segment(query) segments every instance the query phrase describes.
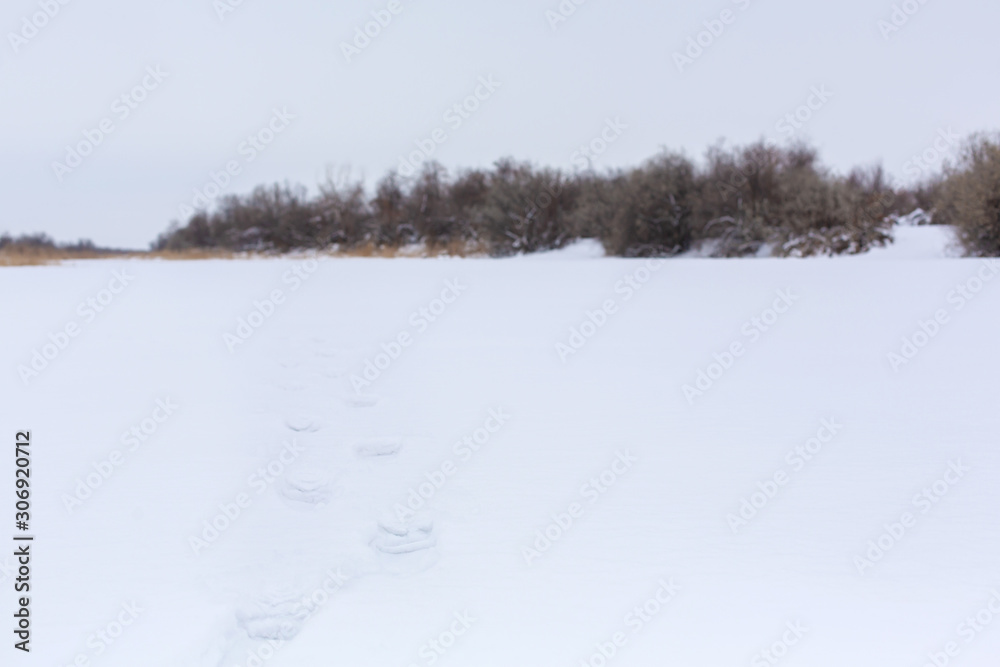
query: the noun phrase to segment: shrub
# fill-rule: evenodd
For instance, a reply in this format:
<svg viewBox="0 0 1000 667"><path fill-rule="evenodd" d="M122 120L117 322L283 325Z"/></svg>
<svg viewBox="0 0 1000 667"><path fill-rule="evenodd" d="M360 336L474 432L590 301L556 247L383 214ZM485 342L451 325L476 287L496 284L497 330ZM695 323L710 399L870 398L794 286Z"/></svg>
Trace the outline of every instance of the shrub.
<svg viewBox="0 0 1000 667"><path fill-rule="evenodd" d="M957 229L959 239L968 254L974 256L1000 256L1000 139L995 136L978 135L972 138L964 145L956 164L946 166L944 179L938 186L934 218L941 222L954 225Z"/></svg>
<svg viewBox="0 0 1000 667"><path fill-rule="evenodd" d="M302 188L286 184L257 188L248 195L224 197L214 212L197 211L182 228L175 223L153 243L156 250L179 250L191 248L276 251L336 246L344 250L386 253L404 244L423 243L432 254L477 249L499 256L558 248L578 238L599 238L609 254L624 256L670 256L707 243L713 256L749 256L767 251L780 256L855 253L887 241L891 216L941 191L955 192L948 209L956 217L973 181L957 172L935 189L897 193L889 186L880 167L857 169L842 178L821 167L814 149L801 145L778 147L760 141L746 146L709 149L703 168L680 154L666 152L631 170L571 175L503 158L490 169L465 171L452 178L438 163L426 163L418 174L405 179L392 172L377 182L370 197L361 182L329 177L312 199ZM981 148L969 162L980 166L996 156Z"/></svg>
<svg viewBox="0 0 1000 667"><path fill-rule="evenodd" d="M607 215L611 225L604 232L604 245L609 253L629 257L638 257L671 255L687 250L692 242L692 216L696 203L698 190L694 165L682 155L664 153L643 166L613 180L607 194L602 215Z"/></svg>
<svg viewBox="0 0 1000 667"><path fill-rule="evenodd" d="M896 200L880 167L854 171L847 178L836 177L820 166L814 149L801 145L783 148L760 143L727 151L719 147L711 149L700 201L703 221L699 236L714 241L714 255L728 257L756 254L767 248L777 256L801 256L863 252L873 244L888 242L888 217Z"/></svg>
<svg viewBox="0 0 1000 667"><path fill-rule="evenodd" d="M573 226L571 215L577 195L574 184L557 171L548 169L536 171L527 163L517 163L510 159L497 161L494 171L488 175L484 201L476 216L493 255L506 255L558 248L571 239Z"/></svg>

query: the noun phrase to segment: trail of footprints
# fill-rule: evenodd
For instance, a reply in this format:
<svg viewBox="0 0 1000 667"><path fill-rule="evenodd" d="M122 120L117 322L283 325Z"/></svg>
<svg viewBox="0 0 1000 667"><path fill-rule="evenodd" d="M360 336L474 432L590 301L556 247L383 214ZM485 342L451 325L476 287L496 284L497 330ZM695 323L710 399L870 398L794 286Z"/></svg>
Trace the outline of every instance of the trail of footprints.
<svg viewBox="0 0 1000 667"><path fill-rule="evenodd" d="M281 415L286 433L304 445L307 452L291 463L274 485L274 491L290 509L317 511L336 503L343 490L331 463L322 464L323 456L308 456L338 439L332 432L331 421L321 417L303 405L322 390L322 384L334 380L349 388L337 395L341 405L350 411L372 408L380 402L376 394L358 394L351 390L347 381L351 368L357 366L355 355L332 347L321 340L312 339L279 359L272 386L276 386L285 400L293 396L292 404L297 407ZM313 588L271 587L253 596L238 607L234 619L239 632L225 632L227 650L220 650L217 639L201 660L204 665L225 665L246 655L247 646L255 642L278 642L291 640L299 633L309 615L304 612L302 601ZM412 573L430 567L437 559L434 523L428 516L419 516L405 522L387 514L371 528L372 539L368 545L370 564L362 569L370 573L386 572L396 574ZM404 448L405 438L397 436L356 438L334 446L345 448L350 460L389 462ZM331 411L329 405L322 406L316 412Z"/></svg>

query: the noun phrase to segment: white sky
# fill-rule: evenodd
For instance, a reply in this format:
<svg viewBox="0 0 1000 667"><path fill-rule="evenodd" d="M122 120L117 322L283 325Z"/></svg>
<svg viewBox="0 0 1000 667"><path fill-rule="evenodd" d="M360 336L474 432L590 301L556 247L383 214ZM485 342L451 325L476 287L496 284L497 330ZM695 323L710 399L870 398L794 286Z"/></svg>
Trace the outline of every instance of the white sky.
<svg viewBox="0 0 1000 667"><path fill-rule="evenodd" d="M211 0L142 3L119 0L41 0L59 7L57 15L15 51L10 38L39 7L39 0L6 0L0 13L0 70L4 102L0 107L0 180L4 206L0 229L15 233L45 231L63 241L87 236L100 244L143 248L178 215L179 207L232 159L243 167L225 191L244 193L258 184L289 180L313 187L329 168L349 165L372 184L439 126L449 137L433 156L450 168L487 166L503 155L573 170L573 152L599 135L609 117L629 126L595 163L596 168L635 165L667 146L698 158L719 139L742 144L762 137L781 138L775 124L806 101L814 85L834 93L798 133L818 147L824 161L839 170L879 161L903 182L908 158L932 146L939 129L950 127L960 134L997 129L1000 89L996 84L1000 4L983 0L907 0L920 10L886 40L877 23L891 18L892 1L715 0L711 2L587 0L553 30L544 12L558 8L559 0L508 0L488 4L447 0L399 0L402 10L349 64L339 48L389 0L328 3L317 0L246 0L220 20ZM672 54L727 8L734 19L696 61L679 73ZM52 165L106 117L115 130L60 183ZM447 109L475 91L478 77L491 75L503 85L455 130L443 118ZM241 142L267 125L275 108L286 108L297 117L250 163L238 149ZM170 75L124 120L113 102L142 81L146 67L158 65Z"/></svg>

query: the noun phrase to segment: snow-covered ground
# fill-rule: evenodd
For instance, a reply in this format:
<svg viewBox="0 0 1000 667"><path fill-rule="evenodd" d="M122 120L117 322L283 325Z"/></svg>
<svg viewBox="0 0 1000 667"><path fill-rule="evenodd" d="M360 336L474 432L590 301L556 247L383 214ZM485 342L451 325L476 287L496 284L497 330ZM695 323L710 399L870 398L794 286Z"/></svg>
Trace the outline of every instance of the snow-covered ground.
<svg viewBox="0 0 1000 667"><path fill-rule="evenodd" d="M872 248L869 252L857 256L861 258L882 259L939 259L961 256L953 228L945 225L926 225L912 226L898 225L892 229L893 242L885 246Z"/></svg>
<svg viewBox="0 0 1000 667"><path fill-rule="evenodd" d="M881 260L630 260L592 257L593 247L539 258L410 260L98 261L0 270L0 304L5 320L0 400L5 433L31 428L34 445L33 651L23 664L117 667L633 665L863 667L936 664L986 667L1000 655L1000 433L997 263L938 258L907 230L922 262L884 252ZM0 611L13 613L12 558L0 556ZM1 494L13 514L13 455L0 460Z"/></svg>

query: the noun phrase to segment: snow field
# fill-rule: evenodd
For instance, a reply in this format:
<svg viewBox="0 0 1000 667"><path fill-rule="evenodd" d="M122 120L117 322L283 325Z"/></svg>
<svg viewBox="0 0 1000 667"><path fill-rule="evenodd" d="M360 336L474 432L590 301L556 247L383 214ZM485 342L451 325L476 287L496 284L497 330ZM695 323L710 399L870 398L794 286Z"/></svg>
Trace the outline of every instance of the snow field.
<svg viewBox="0 0 1000 667"><path fill-rule="evenodd" d="M106 261L5 270L0 276L3 312L24 316L6 332L7 372L0 388L8 432L29 427L37 444L36 655L45 664L224 666L606 664L779 665L990 665L1000 650L995 591L1000 584L997 385L1000 351L995 344L998 283L988 281L910 361L894 369L890 356L954 291L984 269L980 259L666 261L564 364L557 346L616 290L645 261L558 256L510 260L341 260L321 262L297 291L281 285L296 260L172 262ZM27 383L18 373L52 332L64 331L80 302L103 289L117 270L133 276L126 288ZM683 391L743 334L742 328L789 288L798 298L691 404ZM274 288L288 291L282 306L231 351L224 337ZM418 335L410 319L457 279L465 290ZM413 337L369 385L354 385L402 331ZM67 508L65 499L94 473L102 479L80 505ZM125 604L141 609L127 627L117 620ZM156 421L157 399L175 405L163 421Z"/></svg>

